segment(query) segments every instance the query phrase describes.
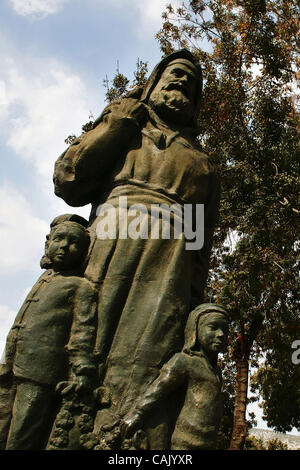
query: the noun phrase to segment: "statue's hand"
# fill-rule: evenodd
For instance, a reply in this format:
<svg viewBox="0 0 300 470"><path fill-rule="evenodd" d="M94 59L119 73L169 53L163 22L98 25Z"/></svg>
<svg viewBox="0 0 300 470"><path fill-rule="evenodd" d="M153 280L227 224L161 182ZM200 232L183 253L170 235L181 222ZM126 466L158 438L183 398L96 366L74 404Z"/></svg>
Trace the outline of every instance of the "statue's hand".
<svg viewBox="0 0 300 470"><path fill-rule="evenodd" d="M62 381L57 384L56 387L55 391L63 396L67 394L69 392L74 390L75 388L75 382L71 381Z"/></svg>
<svg viewBox="0 0 300 470"><path fill-rule="evenodd" d="M132 436L134 433L138 428L141 423L141 415L135 411L132 413L127 414L122 420L121 429L122 434L125 438L128 437Z"/></svg>
<svg viewBox="0 0 300 470"><path fill-rule="evenodd" d="M92 380L88 376L84 375L76 376L73 380L69 381L63 381L58 383L56 387L56 392L64 396L68 393L72 391L73 392L79 393L92 390L93 386Z"/></svg>
<svg viewBox="0 0 300 470"><path fill-rule="evenodd" d="M93 382L91 378L89 376L85 375L80 375L76 377L75 384L75 391L80 393L81 392L89 391L93 389Z"/></svg>
<svg viewBox="0 0 300 470"><path fill-rule="evenodd" d="M146 106L145 105L145 104L138 100L133 98L125 98L119 103L118 107L118 111L123 114L123 113L128 117L136 120L141 128L144 124L148 115L148 111Z"/></svg>

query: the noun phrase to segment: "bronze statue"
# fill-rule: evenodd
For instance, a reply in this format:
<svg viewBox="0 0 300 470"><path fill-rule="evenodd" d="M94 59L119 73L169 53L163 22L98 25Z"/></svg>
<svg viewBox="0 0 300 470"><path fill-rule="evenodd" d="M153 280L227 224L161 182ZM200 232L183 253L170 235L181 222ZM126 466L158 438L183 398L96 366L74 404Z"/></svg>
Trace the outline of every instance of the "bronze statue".
<svg viewBox="0 0 300 470"><path fill-rule="evenodd" d="M89 233L81 223L75 222L72 216L67 215L54 219L46 244L46 253L42 260L43 267L48 267L29 293L18 314L7 338L5 353L5 364L1 365L0 380L0 418L1 444L9 450L42 449L46 446L58 403L56 399L55 388L57 383L70 378L70 371L78 389L92 386L91 378L95 371L93 351L96 327L96 307L97 293L88 281L82 277L83 264L89 247L90 239Z"/></svg>
<svg viewBox="0 0 300 470"><path fill-rule="evenodd" d="M95 348L99 367L99 378L105 398L95 420L95 432L118 421L125 416L139 397L144 396L149 386L157 376L163 364L182 348L184 337L184 326L190 309L202 302L207 275L214 227L218 209L219 187L214 167L197 140L197 124L202 88L201 70L194 56L186 50L180 50L166 57L155 67L144 89L133 90L126 98L109 105L95 122L92 130L79 137L57 160L54 175L55 193L73 207L93 203L89 228L93 241L85 276L98 290L98 328ZM147 236L150 224L161 230L164 207L176 207L179 211L188 205L195 212L199 204L204 204L204 244L199 250L186 249L188 234L183 230L175 237ZM146 420L145 429L151 449L165 449L169 441L173 411L165 402ZM109 206L116 217L116 226L107 238L98 230L101 224L101 208ZM147 215L159 205L162 214L149 222ZM169 216L171 229L175 231L178 216L174 210ZM139 211L140 233L134 218L134 211ZM131 227L135 227L135 236L128 236ZM191 230L196 215L187 228Z"/></svg>
<svg viewBox="0 0 300 470"><path fill-rule="evenodd" d="M140 398L131 411L124 419L123 427L127 435L131 433L138 427L142 427L145 415L164 399L175 392L179 397L178 390L184 387L184 396L183 403L179 412L171 440L171 450L196 450L215 449L218 427L222 414L223 403L221 391L222 381L221 371L217 364L218 352L223 351L227 343L228 329L228 316L224 306L213 304L202 304L190 313L185 330L185 343L182 352L175 354L163 367L158 378L150 385L144 396Z"/></svg>

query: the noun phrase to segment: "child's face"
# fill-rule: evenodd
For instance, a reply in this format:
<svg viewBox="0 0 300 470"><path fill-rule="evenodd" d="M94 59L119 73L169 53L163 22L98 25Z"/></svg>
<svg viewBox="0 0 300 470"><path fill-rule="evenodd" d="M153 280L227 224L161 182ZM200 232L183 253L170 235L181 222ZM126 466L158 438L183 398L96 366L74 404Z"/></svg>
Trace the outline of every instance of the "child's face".
<svg viewBox="0 0 300 470"><path fill-rule="evenodd" d="M228 323L225 316L221 314L217 313L210 313L206 315L199 319L198 328L198 343L202 348L208 352L218 353L226 348L228 335Z"/></svg>
<svg viewBox="0 0 300 470"><path fill-rule="evenodd" d="M82 258L86 250L86 245L83 234L80 228L65 226L62 223L54 232L49 241L47 252L48 257L52 263L53 268L57 270L66 270L75 268L79 266L82 260Z"/></svg>

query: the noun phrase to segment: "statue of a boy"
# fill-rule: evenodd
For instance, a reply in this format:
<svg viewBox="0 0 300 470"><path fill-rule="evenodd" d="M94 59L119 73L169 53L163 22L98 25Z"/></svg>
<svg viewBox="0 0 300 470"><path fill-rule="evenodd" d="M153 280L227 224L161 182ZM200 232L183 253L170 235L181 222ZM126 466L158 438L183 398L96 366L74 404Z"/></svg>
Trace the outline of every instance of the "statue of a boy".
<svg viewBox="0 0 300 470"><path fill-rule="evenodd" d="M136 429L141 428L146 413L172 393L182 387L186 390L183 404L177 419L171 440L171 449L180 450L212 449L215 447L219 423L223 412L223 403L221 391L222 381L221 371L217 364L218 352L222 351L226 346L228 334L228 318L225 308L216 304L202 304L190 313L185 330L185 344L182 352L175 354L162 368L159 376L149 387L145 395L139 400L134 408L124 419L123 429L127 438Z"/></svg>
<svg viewBox="0 0 300 470"><path fill-rule="evenodd" d="M44 449L56 410L56 401L55 388L57 383L69 378L69 369L78 387L88 387L95 368L93 361L93 347L95 338L96 318L96 292L90 283L82 277L83 264L87 253L90 241L89 233L85 227L68 216L55 219L45 246L46 256L42 260L43 266L50 267L42 275L29 293L16 318L7 338L4 363L2 369L0 388L5 386L5 377L11 379L11 410L6 449ZM0 396L5 396L5 391Z"/></svg>

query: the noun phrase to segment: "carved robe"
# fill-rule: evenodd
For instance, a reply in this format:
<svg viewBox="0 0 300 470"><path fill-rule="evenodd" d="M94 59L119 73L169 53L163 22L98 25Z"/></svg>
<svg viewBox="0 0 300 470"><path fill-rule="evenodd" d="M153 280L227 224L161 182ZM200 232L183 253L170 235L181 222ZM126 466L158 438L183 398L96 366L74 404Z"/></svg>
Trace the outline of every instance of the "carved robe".
<svg viewBox="0 0 300 470"><path fill-rule="evenodd" d="M6 448L10 450L23 450L42 449L46 445L56 407L55 386L58 382L69 379L69 368L79 373L85 368L94 369L93 356L93 348L95 337L96 292L87 280L77 275L64 275L49 269L39 277L24 302L7 337L4 368L12 373L13 383L8 383L7 391L0 386L0 396L2 400L0 412L1 447L5 446L6 434L8 434ZM7 403L7 411L3 408Z"/></svg>
<svg viewBox="0 0 300 470"><path fill-rule="evenodd" d="M96 348L103 375L103 383L110 396L110 408L99 412L96 422L98 427L125 414L137 398L142 394L159 373L161 367L171 356L182 349L184 325L191 305L201 303L206 280L214 225L218 207L218 184L214 169L208 158L202 151L189 131L166 128L150 111L148 119L142 130L133 118L126 117L117 104L113 104L102 116L93 130L80 137L57 161L54 179L57 194L71 205L82 205L92 201L90 230L94 240L85 276L99 288L98 313L98 329ZM100 240L96 236L98 220L96 210L100 203L108 203L115 207L118 221L120 196L127 196L127 206L142 202L147 208L149 214L151 204L178 204L181 208L185 204L192 204L195 212L195 204L204 204L204 247L197 251L187 251L184 233L182 239L142 239L120 238L118 224L115 239ZM158 418L148 427L157 429L149 432L151 448L165 448L168 437L167 420Z"/></svg>

